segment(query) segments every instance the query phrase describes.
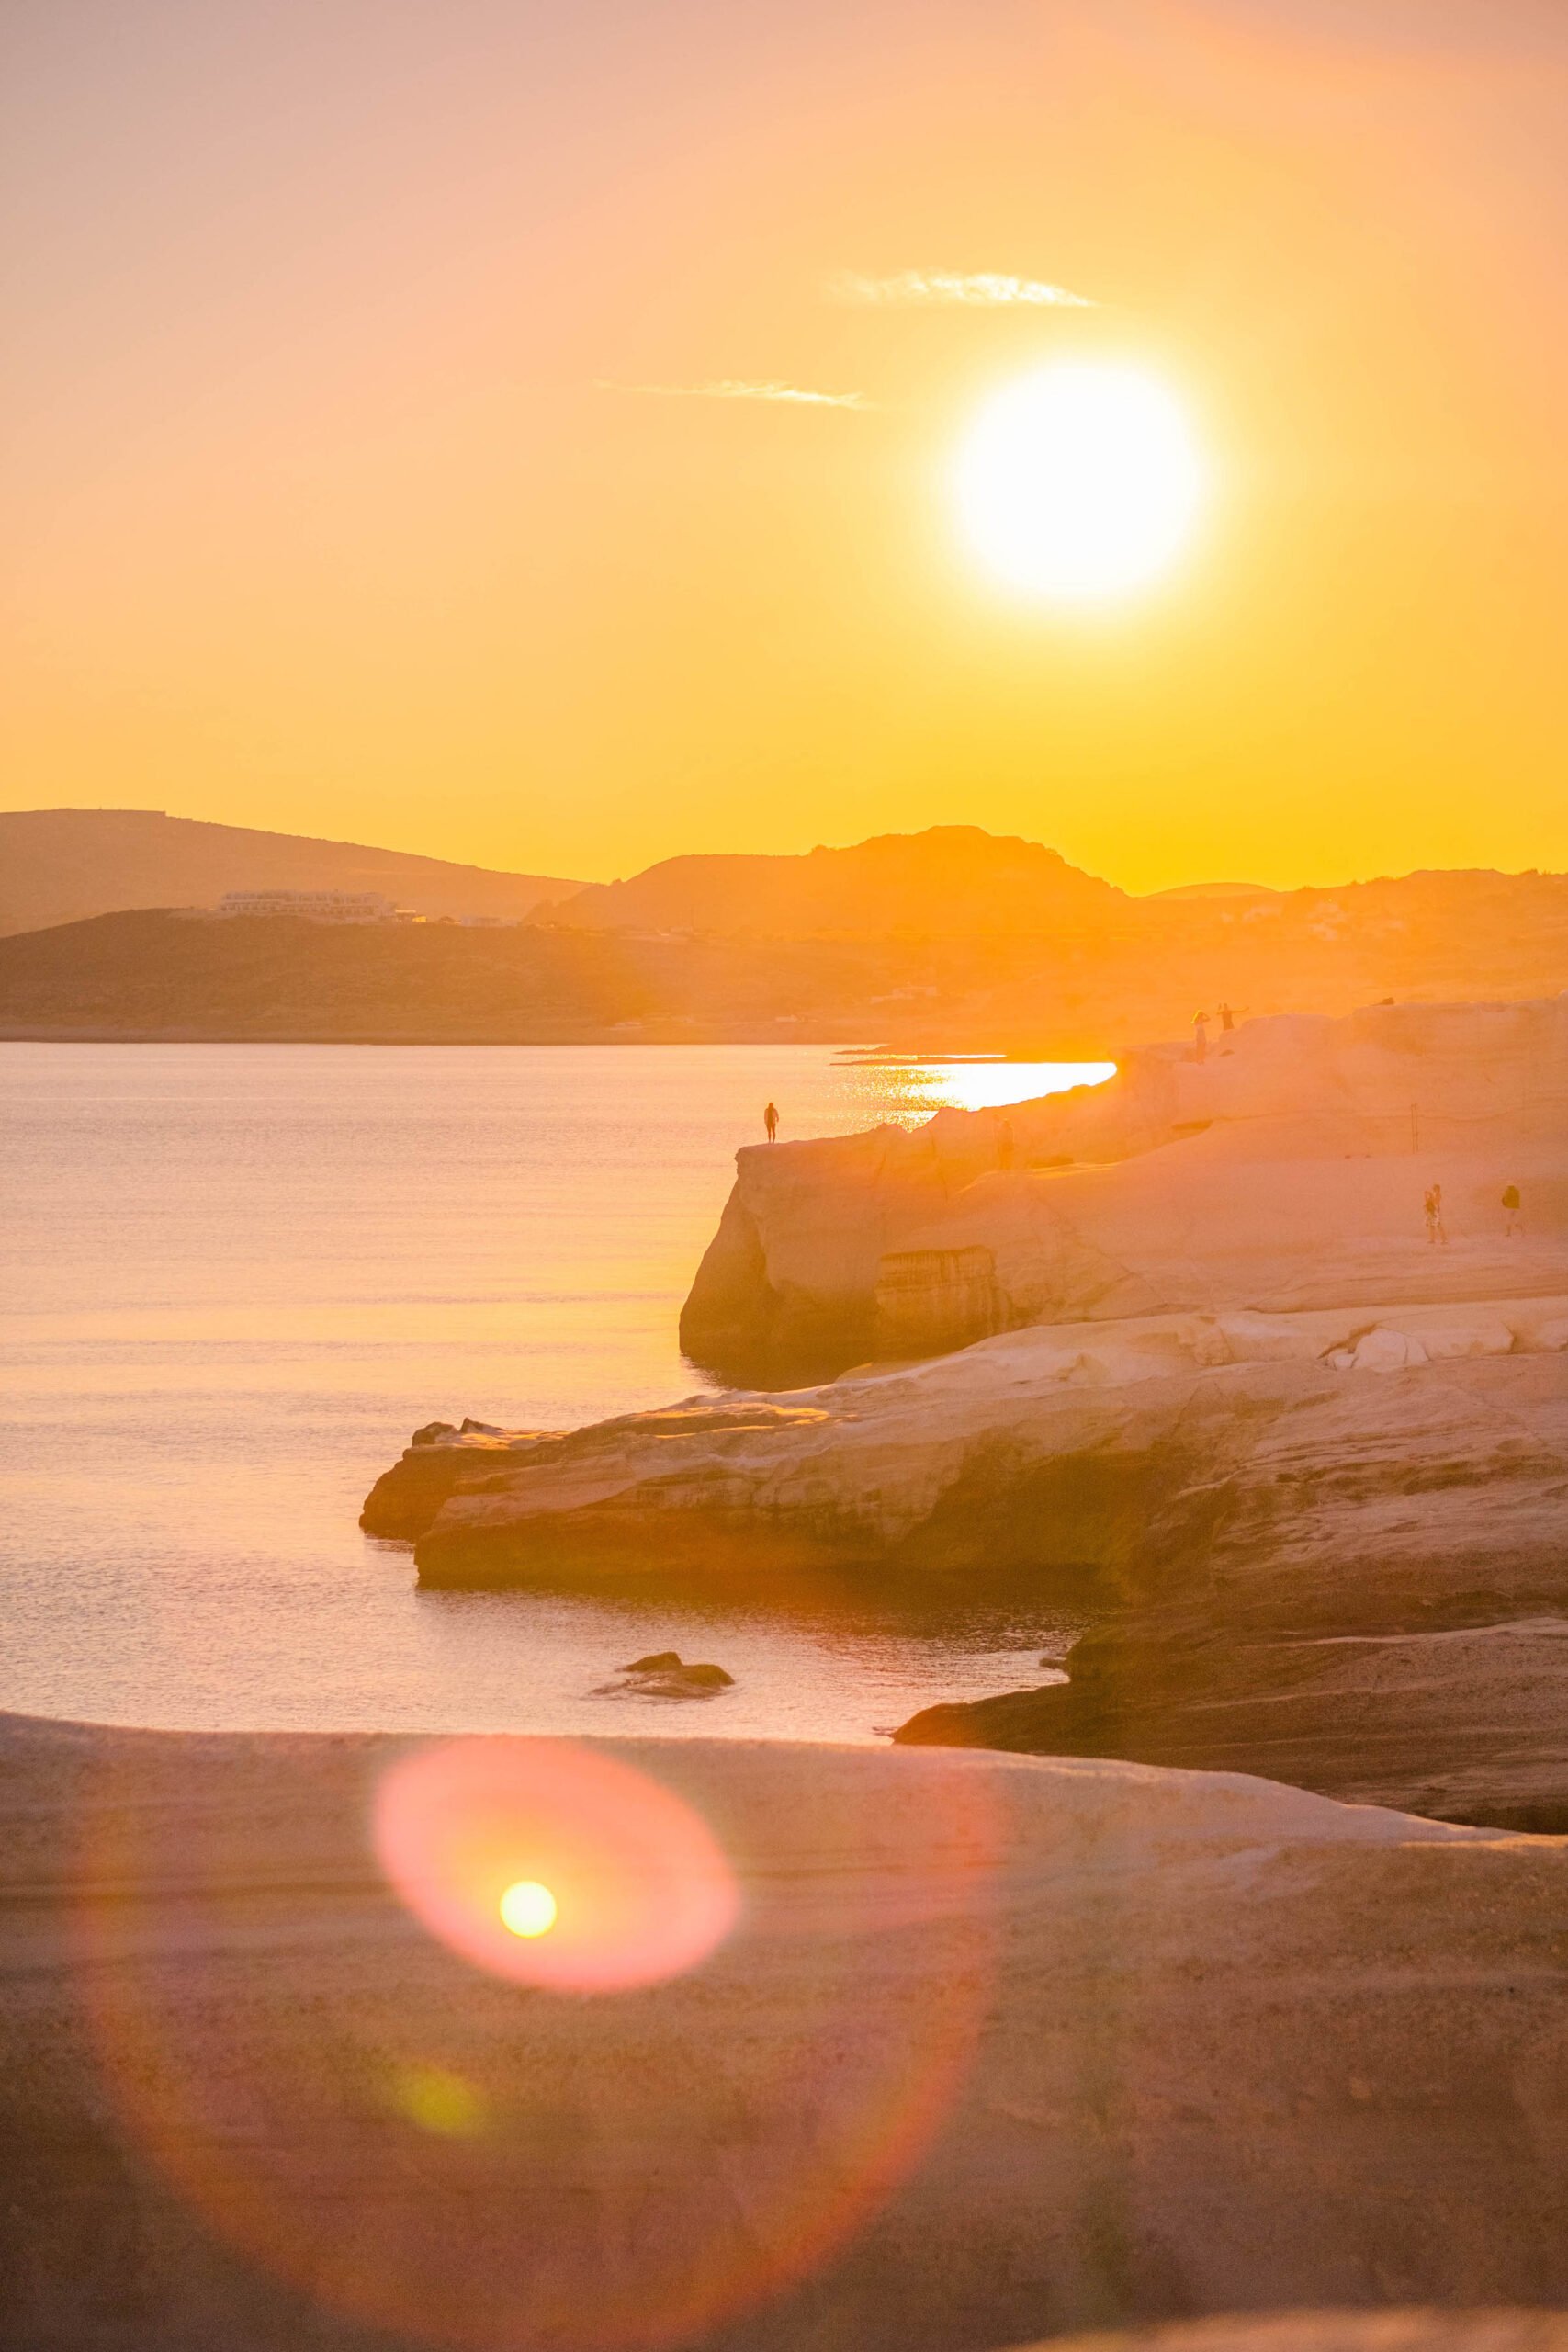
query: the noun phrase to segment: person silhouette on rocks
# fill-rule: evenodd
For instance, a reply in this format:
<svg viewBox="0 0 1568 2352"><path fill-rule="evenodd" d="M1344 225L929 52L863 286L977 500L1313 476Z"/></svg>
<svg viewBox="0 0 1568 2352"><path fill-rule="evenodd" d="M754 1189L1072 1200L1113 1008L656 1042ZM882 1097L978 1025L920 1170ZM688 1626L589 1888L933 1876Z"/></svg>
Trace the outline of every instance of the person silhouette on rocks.
<svg viewBox="0 0 1568 2352"><path fill-rule="evenodd" d="M771 1144L776 1141L779 1120L779 1112L771 1099L765 1108L763 1116L767 1139Z"/></svg>

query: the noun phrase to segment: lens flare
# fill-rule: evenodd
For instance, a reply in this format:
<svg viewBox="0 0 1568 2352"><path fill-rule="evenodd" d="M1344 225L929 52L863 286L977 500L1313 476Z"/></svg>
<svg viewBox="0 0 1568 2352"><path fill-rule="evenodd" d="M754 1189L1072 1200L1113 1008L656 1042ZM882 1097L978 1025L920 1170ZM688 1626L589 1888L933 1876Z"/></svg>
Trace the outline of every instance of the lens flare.
<svg viewBox="0 0 1568 2352"><path fill-rule="evenodd" d="M705 1821L671 1791L625 1762L565 1741L479 1739L442 1744L403 1758L382 1778L375 1806L375 1842L383 1869L409 1909L445 1943L493 1973L565 1992L604 1993L661 1982L694 1967L720 1944L738 1918L739 1898L734 1873Z"/></svg>
<svg viewBox="0 0 1568 2352"><path fill-rule="evenodd" d="M654 1746L629 1760L544 1739L453 1740L420 1748L374 1742L207 1743L198 1803L165 1735L115 1735L78 1796L72 1939L80 1996L120 2132L207 2229L309 2305L434 2352L493 2352L529 2343L570 2352L677 2352L798 2290L804 2332L821 2303L811 2279L845 2251L932 2149L962 2096L991 2001L1007 1826L991 1775L911 1754L893 1785L857 1755L825 1748L807 1779L758 1747L681 1742L679 1796ZM520 1883L548 1889L558 1908L549 1934L517 1938L499 1906ZM395 2226L344 2226L353 2215L395 2216ZM173 1936L147 1931L173 1901ZM618 1891L614 1909L593 1910L601 1883Z"/></svg>
<svg viewBox="0 0 1568 2352"><path fill-rule="evenodd" d="M547 1933L555 1926L558 1916L558 1905L550 1890L536 1881L522 1880L509 1886L502 1895L499 1907L502 1921L511 1932L521 1938L533 1938Z"/></svg>

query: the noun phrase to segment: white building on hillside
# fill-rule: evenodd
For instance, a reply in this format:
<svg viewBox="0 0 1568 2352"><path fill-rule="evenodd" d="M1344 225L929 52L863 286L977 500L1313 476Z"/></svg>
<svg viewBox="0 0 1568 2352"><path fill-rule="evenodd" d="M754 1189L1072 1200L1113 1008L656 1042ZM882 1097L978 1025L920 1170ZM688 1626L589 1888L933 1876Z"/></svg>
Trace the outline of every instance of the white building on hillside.
<svg viewBox="0 0 1568 2352"><path fill-rule="evenodd" d="M382 893L337 890L309 891L276 888L231 891L223 895L217 910L221 917L263 916L290 916L324 923L370 923L416 920L412 910L399 907Z"/></svg>

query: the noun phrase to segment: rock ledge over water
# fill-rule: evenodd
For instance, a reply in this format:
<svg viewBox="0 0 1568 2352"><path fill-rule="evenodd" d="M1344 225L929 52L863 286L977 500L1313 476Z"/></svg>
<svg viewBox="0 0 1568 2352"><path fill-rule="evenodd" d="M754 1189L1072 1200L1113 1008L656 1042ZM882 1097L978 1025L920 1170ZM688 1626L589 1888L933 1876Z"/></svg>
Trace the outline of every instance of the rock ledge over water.
<svg viewBox="0 0 1568 2352"><path fill-rule="evenodd" d="M899 1738L1258 1771L1330 1793L1466 1821L1568 1829L1568 1000L1533 1006L1382 1009L1349 1020L1250 1023L1201 1064L1155 1047L1113 1088L1010 1113L1027 1158L1071 1141L1075 1165L998 1170L993 1117L944 1112L921 1130L739 1154L740 1182L693 1297L748 1297L768 1331L901 1334L906 1356L784 1394L735 1390L568 1432L459 1430L412 1447L367 1500L366 1529L414 1542L421 1581L446 1586L611 1584L650 1592L714 1586L784 1605L882 1579L908 1598L1010 1590L1091 1618L1065 1684L924 1713ZM941 1356L915 1352L942 1328L938 1296L974 1303L974 1250L991 1252L994 1335ZM1528 1233L1506 1233L1501 1192L1518 1185ZM1442 1190L1439 1238L1425 1238L1422 1193ZM937 1286L917 1315L920 1264Z"/></svg>

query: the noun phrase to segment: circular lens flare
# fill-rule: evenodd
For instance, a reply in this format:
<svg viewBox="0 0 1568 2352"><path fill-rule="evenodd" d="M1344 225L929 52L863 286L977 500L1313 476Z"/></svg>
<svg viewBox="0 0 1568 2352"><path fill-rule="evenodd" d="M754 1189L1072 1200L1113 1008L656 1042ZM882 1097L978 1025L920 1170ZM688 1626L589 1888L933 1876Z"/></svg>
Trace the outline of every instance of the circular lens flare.
<svg viewBox="0 0 1568 2352"><path fill-rule="evenodd" d="M724 1852L702 1818L673 1792L627 1763L568 1741L478 1738L441 1744L399 1758L378 1785L374 1838L382 1867L409 1910L449 1947L494 1974L565 1992L597 1993L661 1983L699 1964L725 1939L739 1913L739 1888Z"/></svg>
<svg viewBox="0 0 1568 2352"><path fill-rule="evenodd" d="M1204 471L1180 406L1163 387L1137 370L1121 366L1062 362L1038 369L993 395L977 413L960 449L955 474L956 501L964 536L988 569L1008 584L1037 596L1092 602L1142 585L1167 569L1188 539L1201 503Z"/></svg>
<svg viewBox="0 0 1568 2352"><path fill-rule="evenodd" d="M662 2352L746 2333L745 2318L798 2290L807 2334L825 2271L924 2159L959 2103L990 2009L1007 1824L991 1775L908 1764L908 1803L850 1753L827 1750L807 1781L746 1745L701 1765L695 1740L677 1766L541 1739L479 1739L403 1747L282 1743L259 1771L248 1742L216 1742L200 1807L187 1804L188 1766L145 1735L118 1736L81 1784L73 1946L95 2048L124 2132L212 2233L322 2312L347 2316L400 2343L466 2352L538 2343L563 2352ZM524 1881L549 1888L559 1912L548 1936L518 1939L500 1917L502 1896ZM367 1830L396 1894L431 1943L389 1920L389 1889L363 1872ZM173 1947L141 1924L177 1888L181 1930ZM615 1914L579 1915L596 1884L622 1890ZM626 1985L631 1998L517 1997L517 1987L574 1995ZM393 2230L344 2228L344 2214L395 2214ZM134 1905L102 1900L104 1886L141 1889ZM286 1952L288 1966L256 1967L256 1948ZM234 1941L237 1898L257 1940ZM276 1797L258 1820L258 1785Z"/></svg>
<svg viewBox="0 0 1568 2352"><path fill-rule="evenodd" d="M506 1888L500 1900L500 1916L509 1930L519 1938L531 1939L546 1934L555 1926L558 1916L558 1905L551 1890L537 1881L521 1879Z"/></svg>

